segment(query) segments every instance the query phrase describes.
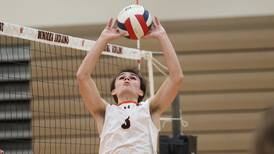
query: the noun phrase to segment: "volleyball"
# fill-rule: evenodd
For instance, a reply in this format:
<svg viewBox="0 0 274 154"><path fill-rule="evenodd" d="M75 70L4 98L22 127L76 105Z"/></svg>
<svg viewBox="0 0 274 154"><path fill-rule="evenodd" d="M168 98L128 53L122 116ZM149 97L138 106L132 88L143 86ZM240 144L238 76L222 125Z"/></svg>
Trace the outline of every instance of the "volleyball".
<svg viewBox="0 0 274 154"><path fill-rule="evenodd" d="M143 36L144 36L148 33L150 28L152 24L152 17L150 14L143 6L139 5L129 5L121 10L121 11L118 15L117 20L117 24L118 28L121 32L125 32L125 37L129 38L134 40L139 39Z"/></svg>

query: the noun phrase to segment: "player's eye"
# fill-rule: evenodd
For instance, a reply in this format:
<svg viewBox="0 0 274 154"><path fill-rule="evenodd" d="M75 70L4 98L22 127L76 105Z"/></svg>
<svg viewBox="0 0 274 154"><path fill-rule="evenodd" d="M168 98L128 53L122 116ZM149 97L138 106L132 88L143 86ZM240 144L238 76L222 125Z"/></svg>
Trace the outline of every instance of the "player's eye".
<svg viewBox="0 0 274 154"><path fill-rule="evenodd" d="M122 80L126 77L122 76L118 78L120 79L118 80Z"/></svg>
<svg viewBox="0 0 274 154"><path fill-rule="evenodd" d="M129 78L132 80L136 80L136 77L132 76Z"/></svg>

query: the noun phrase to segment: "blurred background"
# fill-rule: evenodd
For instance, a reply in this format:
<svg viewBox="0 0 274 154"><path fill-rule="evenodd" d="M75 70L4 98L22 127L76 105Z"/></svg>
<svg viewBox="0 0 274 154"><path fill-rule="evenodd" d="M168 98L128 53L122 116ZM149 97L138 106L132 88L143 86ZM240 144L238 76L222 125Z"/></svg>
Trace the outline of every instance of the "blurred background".
<svg viewBox="0 0 274 154"><path fill-rule="evenodd" d="M274 0L169 0L140 0L140 3L154 15L158 17L166 29L174 45L185 75L185 80L179 95L183 119L189 122L188 127L182 128L184 134L194 135L198 137L197 145L199 154L248 154L252 146L254 132L260 120L262 113L274 103ZM122 8L135 2L131 0L96 0L20 0L0 0L0 20L11 23L33 27L83 38L96 40L108 19L116 16ZM147 50L160 51L158 43L152 40L141 40L141 48ZM122 38L111 43L131 47L136 47L136 42ZM171 134L171 124L161 129L161 134ZM156 88L160 85L161 77L156 74L155 78ZM163 62L162 56L156 54L156 58ZM169 109L167 116L171 114Z"/></svg>

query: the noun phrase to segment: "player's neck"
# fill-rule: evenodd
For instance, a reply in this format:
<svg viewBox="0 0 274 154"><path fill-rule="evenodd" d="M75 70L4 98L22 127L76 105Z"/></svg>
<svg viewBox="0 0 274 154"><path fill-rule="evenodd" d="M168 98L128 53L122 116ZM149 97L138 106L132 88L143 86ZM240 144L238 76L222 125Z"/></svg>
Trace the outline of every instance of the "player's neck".
<svg viewBox="0 0 274 154"><path fill-rule="evenodd" d="M118 104L131 103L136 103L137 105L138 101L136 98L121 98L118 100Z"/></svg>

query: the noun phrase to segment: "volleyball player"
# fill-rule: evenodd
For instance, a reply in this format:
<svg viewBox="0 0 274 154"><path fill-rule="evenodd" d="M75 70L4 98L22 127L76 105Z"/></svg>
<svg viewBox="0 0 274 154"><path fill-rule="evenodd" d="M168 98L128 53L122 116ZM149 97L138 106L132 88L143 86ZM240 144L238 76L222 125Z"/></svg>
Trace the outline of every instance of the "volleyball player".
<svg viewBox="0 0 274 154"><path fill-rule="evenodd" d="M0 149L0 154L4 154L4 151Z"/></svg>
<svg viewBox="0 0 274 154"><path fill-rule="evenodd" d="M117 29L113 20L111 18L93 47L84 59L77 72L77 79L79 86L79 90L87 109L92 115L96 122L99 134L100 134L100 143L99 154L153 154L157 153L157 141L160 124L160 117L164 111L166 111L178 93L183 78L183 74L177 56L165 30L156 17L153 20L153 26L148 34L143 39L148 39L150 38L158 40L160 46L163 53L166 64L168 68L169 74L158 90L155 95L142 102L142 99L145 94L145 88L141 87L145 84L143 79L139 73L133 70L126 70L121 72L115 77L111 92L118 104L112 106L101 97L92 78L90 77L94 71L97 62L107 43L122 36L123 35Z"/></svg>

